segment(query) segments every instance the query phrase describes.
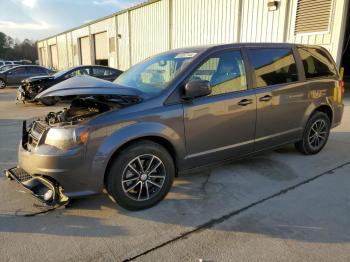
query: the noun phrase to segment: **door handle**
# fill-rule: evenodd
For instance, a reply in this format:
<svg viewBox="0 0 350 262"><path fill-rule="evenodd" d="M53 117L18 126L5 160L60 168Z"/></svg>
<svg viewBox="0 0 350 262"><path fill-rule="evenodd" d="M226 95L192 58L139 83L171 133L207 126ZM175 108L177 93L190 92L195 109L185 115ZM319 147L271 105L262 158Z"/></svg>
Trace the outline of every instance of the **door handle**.
<svg viewBox="0 0 350 262"><path fill-rule="evenodd" d="M253 102L253 100L251 99L245 99L241 100L239 103L238 101L238 105L242 106L246 106L246 105L254 103Z"/></svg>
<svg viewBox="0 0 350 262"><path fill-rule="evenodd" d="M259 98L259 101L265 101L263 102L269 101L273 98L272 97L271 95L266 95L264 96Z"/></svg>

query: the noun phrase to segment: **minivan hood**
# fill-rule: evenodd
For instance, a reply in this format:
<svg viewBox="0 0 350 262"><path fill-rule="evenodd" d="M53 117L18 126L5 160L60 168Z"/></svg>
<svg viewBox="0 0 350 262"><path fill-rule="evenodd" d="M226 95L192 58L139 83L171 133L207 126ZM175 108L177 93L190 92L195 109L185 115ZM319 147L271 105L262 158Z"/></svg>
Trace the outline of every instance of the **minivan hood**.
<svg viewBox="0 0 350 262"><path fill-rule="evenodd" d="M37 95L34 99L40 99L46 97L53 97L76 96L89 96L110 95L127 96L131 96L144 97L146 94L136 89L124 87L108 81L89 76L75 76L75 77L68 79L53 86L45 90Z"/></svg>

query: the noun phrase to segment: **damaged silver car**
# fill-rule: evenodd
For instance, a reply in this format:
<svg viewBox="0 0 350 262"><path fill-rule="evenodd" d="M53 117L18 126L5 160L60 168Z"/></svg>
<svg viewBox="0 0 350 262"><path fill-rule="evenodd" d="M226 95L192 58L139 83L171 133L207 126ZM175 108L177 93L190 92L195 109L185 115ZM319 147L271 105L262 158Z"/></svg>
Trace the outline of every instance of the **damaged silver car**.
<svg viewBox="0 0 350 262"><path fill-rule="evenodd" d="M100 193L105 187L112 199L125 208L135 210L151 207L163 199L170 189L176 174L243 157L291 143L303 154L316 154L326 146L331 128L340 124L343 111L344 84L340 79L334 62L328 52L320 47L289 44L233 44L173 50L150 58L134 66L125 72L112 83L87 76L75 77L60 83L40 93L35 99L55 97L73 97L70 106L59 112L52 112L28 125L24 121L22 140L19 147L18 166L5 171L7 176L17 180L32 193L46 203L53 206L66 203L71 199Z"/></svg>

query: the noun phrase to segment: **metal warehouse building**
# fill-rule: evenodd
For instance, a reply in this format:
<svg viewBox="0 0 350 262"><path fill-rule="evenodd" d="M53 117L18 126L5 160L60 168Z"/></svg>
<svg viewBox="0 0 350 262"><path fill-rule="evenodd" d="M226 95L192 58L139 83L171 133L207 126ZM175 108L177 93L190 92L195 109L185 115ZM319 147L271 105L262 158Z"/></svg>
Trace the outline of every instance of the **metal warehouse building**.
<svg viewBox="0 0 350 262"><path fill-rule="evenodd" d="M125 70L134 64L152 55L171 49L188 46L238 42L290 42L321 45L329 50L339 66L347 43L346 31L350 32L347 20L348 14L348 0L281 0L277 1L265 0L158 0L147 2L139 5L42 40L38 42L38 49L40 64L60 70L71 66L85 64L101 64Z"/></svg>

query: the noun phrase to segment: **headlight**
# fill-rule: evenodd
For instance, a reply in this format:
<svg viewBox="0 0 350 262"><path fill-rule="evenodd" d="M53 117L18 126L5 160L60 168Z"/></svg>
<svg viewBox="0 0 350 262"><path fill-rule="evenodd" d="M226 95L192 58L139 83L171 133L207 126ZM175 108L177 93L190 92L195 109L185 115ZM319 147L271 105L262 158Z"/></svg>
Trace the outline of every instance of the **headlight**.
<svg viewBox="0 0 350 262"><path fill-rule="evenodd" d="M69 149L87 142L89 134L88 130L83 128L76 129L68 128L51 128L48 132L45 139L45 144L53 146L63 150Z"/></svg>

